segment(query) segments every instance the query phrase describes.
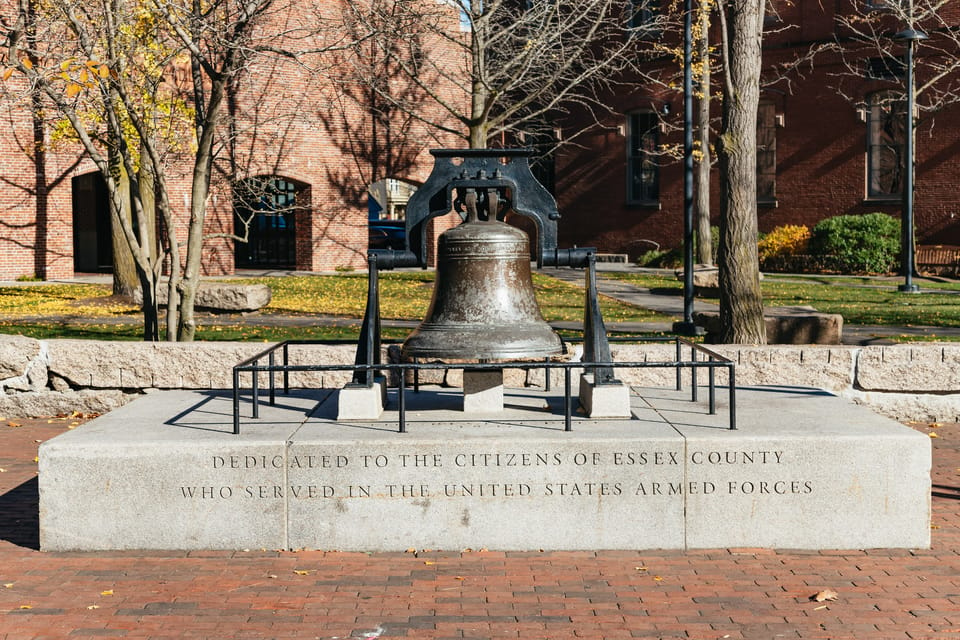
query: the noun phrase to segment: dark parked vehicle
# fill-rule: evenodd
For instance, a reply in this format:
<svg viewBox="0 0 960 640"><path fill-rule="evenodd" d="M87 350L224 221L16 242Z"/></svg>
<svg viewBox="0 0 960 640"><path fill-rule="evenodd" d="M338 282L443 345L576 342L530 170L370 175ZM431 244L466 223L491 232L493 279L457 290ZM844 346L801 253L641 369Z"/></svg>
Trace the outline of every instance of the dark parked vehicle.
<svg viewBox="0 0 960 640"><path fill-rule="evenodd" d="M369 220L369 249L389 249L400 250L405 248L406 231L405 228L405 221L401 220Z"/></svg>

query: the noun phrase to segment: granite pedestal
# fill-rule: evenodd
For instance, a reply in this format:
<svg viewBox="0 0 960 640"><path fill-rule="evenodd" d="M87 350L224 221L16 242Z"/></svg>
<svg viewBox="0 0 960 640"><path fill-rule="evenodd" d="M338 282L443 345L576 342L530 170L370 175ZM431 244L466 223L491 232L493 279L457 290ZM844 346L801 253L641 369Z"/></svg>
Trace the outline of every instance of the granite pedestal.
<svg viewBox="0 0 960 640"><path fill-rule="evenodd" d="M390 390L388 410L377 421L336 421L338 391L318 390L277 397L277 406L261 406L260 419L243 418L241 435L232 435L230 394L177 391L153 393L43 444L39 453L40 537L43 550L304 548L375 551L481 548L509 550L568 549L684 549L749 546L807 549L929 546L931 446L926 436L824 392L801 388L761 387L737 390L738 431L727 430L726 393L719 393L717 416L673 390L634 389L630 419L574 418L572 432L564 432L561 398L532 390L505 389L503 413L482 419L463 414L461 390L437 388L407 394L407 433L397 433L396 390Z"/></svg>

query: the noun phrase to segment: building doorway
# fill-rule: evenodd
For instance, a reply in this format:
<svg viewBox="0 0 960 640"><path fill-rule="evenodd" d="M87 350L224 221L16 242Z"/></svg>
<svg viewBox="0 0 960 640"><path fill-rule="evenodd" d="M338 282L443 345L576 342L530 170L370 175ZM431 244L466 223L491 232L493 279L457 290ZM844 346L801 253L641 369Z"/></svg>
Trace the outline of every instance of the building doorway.
<svg viewBox="0 0 960 640"><path fill-rule="evenodd" d="M80 273L113 273L113 253L109 199L105 182L100 172L93 172L72 178L73 255L74 271Z"/></svg>

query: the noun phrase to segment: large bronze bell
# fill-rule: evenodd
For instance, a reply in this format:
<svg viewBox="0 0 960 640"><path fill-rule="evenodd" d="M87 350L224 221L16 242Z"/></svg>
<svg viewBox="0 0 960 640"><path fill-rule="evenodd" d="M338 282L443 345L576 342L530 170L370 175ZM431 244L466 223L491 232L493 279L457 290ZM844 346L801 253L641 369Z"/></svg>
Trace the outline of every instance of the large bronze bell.
<svg viewBox="0 0 960 640"><path fill-rule="evenodd" d="M433 297L426 319L403 343L403 355L407 357L477 360L501 360L541 358L562 353L561 339L543 319L535 298L531 274L529 240L526 233L497 219L495 213L488 214L487 219L480 219L477 213L476 192L470 190L464 199L467 217L463 223L440 234ZM491 190L487 203L491 213L498 210L496 191Z"/></svg>

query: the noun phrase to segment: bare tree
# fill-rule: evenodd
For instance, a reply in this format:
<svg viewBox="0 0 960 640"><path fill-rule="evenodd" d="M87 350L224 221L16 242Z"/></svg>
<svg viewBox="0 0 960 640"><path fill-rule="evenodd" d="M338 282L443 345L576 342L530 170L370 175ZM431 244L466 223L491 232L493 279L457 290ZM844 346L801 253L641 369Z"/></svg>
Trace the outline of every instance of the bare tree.
<svg viewBox="0 0 960 640"><path fill-rule="evenodd" d="M430 103L429 96L420 82L427 83L424 77L415 81L403 71L417 63L417 58L428 54L414 33L404 40L395 38L397 14L405 5L374 0L371 6L377 10L365 12L363 21L356 20L352 14L359 10L353 2L347 8L344 22L345 34L351 44L336 55L338 74L332 79L337 87L336 95L318 109L316 115L333 142L353 164L346 166L330 166L326 168L328 179L346 201L357 206L364 205L369 195L368 187L379 180L404 176L416 167L419 155L429 146L438 142L437 129L424 123L423 119L432 119L423 106Z"/></svg>
<svg viewBox="0 0 960 640"><path fill-rule="evenodd" d="M921 30L929 38L921 40L915 58L917 107L921 113L934 113L960 101L960 31L957 27L957 6L950 0L872 0L858 0L850 3L850 10L837 16L837 39L829 49L841 56L845 72L835 75L837 91L853 103L861 103L864 79L891 79L898 83L903 70L905 42L900 34L907 30Z"/></svg>
<svg viewBox="0 0 960 640"><path fill-rule="evenodd" d="M17 13L4 26L7 31L6 69L17 71L62 116L106 181L113 224L120 228L134 257L144 299L144 339L159 339L158 289L164 267L168 267L166 331L169 340L192 340L196 329L194 303L204 257L205 225L215 160L223 150L228 97L242 76L253 73L258 56L269 55L304 67L327 50L339 48L342 31L330 38L324 37L329 19L297 10L292 0L103 0L91 3L75 0L19 0ZM185 216L174 207L170 184L183 177L189 183L189 205ZM163 253L157 249L154 214L164 234ZM31 28L30 15L38 16Z"/></svg>
<svg viewBox="0 0 960 640"><path fill-rule="evenodd" d="M625 3L621 0L566 0L558 2L528 2L524 0L448 0L444 2L406 2L402 0L376 0L371 6L355 5L353 20L371 27L378 23L393 25L381 53L431 100L436 109L415 108L382 90L381 97L445 132L461 137L472 148L485 148L495 141L499 144L521 142L530 136L541 140L546 132L552 137L555 121L573 110L591 115L605 109L604 98L622 71L638 62L634 53L642 46L638 31L658 28L652 22L631 28L631 11L638 10L641 3ZM431 47L442 47L446 55L425 55Z"/></svg>
<svg viewBox="0 0 960 640"><path fill-rule="evenodd" d="M756 123L759 100L764 9L765 0L725 0L719 3L719 13L724 35L722 51L725 72L721 130L717 145L721 184L719 265L721 341L727 343L745 343L764 344L766 340L757 248Z"/></svg>

